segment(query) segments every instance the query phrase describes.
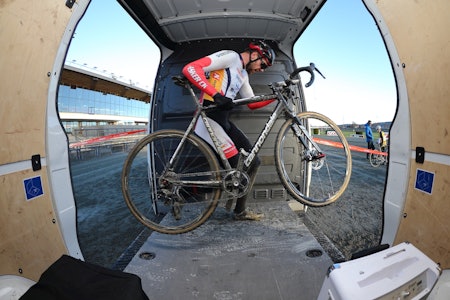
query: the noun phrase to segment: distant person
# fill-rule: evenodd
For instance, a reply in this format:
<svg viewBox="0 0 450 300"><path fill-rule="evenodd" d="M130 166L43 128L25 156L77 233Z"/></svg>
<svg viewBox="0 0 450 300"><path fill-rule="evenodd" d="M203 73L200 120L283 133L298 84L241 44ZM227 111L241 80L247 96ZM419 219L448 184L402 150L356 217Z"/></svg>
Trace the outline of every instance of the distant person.
<svg viewBox="0 0 450 300"><path fill-rule="evenodd" d="M386 135L382 130L381 126L379 125L375 127L377 128L376 129L379 134L378 143L380 146L381 151L384 152L386 151L387 144Z"/></svg>
<svg viewBox="0 0 450 300"><path fill-rule="evenodd" d="M182 70L187 79L202 91L201 100L204 106L216 104L220 110L208 111L207 116L219 141L224 147L224 153L233 169L238 165L239 149L243 148L246 151L250 151L252 146L246 135L233 123L229 119L233 105L232 101L239 92L240 97L253 97L254 93L250 85L248 75L255 73L262 72L274 63L275 57L274 51L263 41L250 42L248 47L239 53L231 50L222 50L189 63ZM246 209L247 194L237 199L234 211L234 220L260 220L264 215ZM257 157L247 171L250 178L250 189L254 181L260 161ZM195 131L199 136L210 142L202 119L198 120ZM265 101L247 104L250 109L255 109L270 104L274 100Z"/></svg>
<svg viewBox="0 0 450 300"><path fill-rule="evenodd" d="M368 120L368 121L365 125L365 132L367 145L368 149L372 150L376 149L375 148L373 141L373 135L371 127L372 122L370 121L372 120ZM369 153L367 153L366 158L369 159Z"/></svg>

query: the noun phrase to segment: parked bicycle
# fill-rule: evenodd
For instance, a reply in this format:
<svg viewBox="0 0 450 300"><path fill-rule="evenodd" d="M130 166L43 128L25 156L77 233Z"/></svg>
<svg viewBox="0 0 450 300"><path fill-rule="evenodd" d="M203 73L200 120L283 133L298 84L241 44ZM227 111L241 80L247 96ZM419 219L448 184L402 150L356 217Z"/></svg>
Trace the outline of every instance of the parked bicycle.
<svg viewBox="0 0 450 300"><path fill-rule="evenodd" d="M386 147L385 152L382 151L381 146L378 142L375 150L379 152L380 153L370 153L369 158L370 164L374 167L378 167L381 165L387 165L388 161L388 152Z"/></svg>
<svg viewBox="0 0 450 300"><path fill-rule="evenodd" d="M197 108L186 131L171 129L159 130L148 135L138 142L130 152L124 164L122 174L122 192L126 203L133 215L142 223L151 229L161 233L178 234L193 230L205 222L212 214L220 202L234 200L249 192L250 179L246 171L256 157L279 116L287 119L279 130L275 144L275 164L280 180L292 198L308 206L324 206L334 202L342 195L350 180L352 160L349 146L339 127L327 117L316 112L305 111L297 114L294 96L294 90L300 82L299 73L306 70L310 75L310 81L304 86L309 87L314 81L314 71L318 71L311 62L310 66L298 68L288 76L286 80L269 84L273 94L235 100L233 105L244 105L248 103L274 99L276 104L264 127L249 153L241 150L238 166L233 169L225 157L205 114L207 110L215 109L214 105L203 107L189 82L183 77L174 77L174 82L188 89ZM194 133L194 126L201 117L214 144L213 148ZM318 134L327 132L323 136Z"/></svg>

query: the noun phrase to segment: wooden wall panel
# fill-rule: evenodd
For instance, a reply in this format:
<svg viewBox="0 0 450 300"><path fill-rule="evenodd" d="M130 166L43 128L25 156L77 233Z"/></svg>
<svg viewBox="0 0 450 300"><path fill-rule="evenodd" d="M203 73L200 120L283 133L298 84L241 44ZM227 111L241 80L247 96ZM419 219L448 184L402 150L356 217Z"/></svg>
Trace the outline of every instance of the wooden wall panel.
<svg viewBox="0 0 450 300"><path fill-rule="evenodd" d="M46 108L49 80L48 72L52 70L59 45L71 12L65 5L65 1L34 1L16 0L14 1L3 1L0 5L0 91L0 135L1 139L0 154L0 165L16 161L29 160L33 154L39 154L45 158L45 134Z"/></svg>
<svg viewBox="0 0 450 300"><path fill-rule="evenodd" d="M425 161L422 165L411 159L409 185L405 200L404 211L405 216L401 221L395 240L395 245L404 241L410 241L433 260L440 263L442 268L450 268L450 191L449 187L450 169L449 161L450 149L449 123L450 115L450 86L449 82L450 74L450 36L448 32L450 21L448 14L450 10L450 2L446 0L434 0L431 6L427 1L404 1L380 0L376 2L380 10L392 36L402 64L407 87L408 99L400 99L404 101L408 101L411 120L411 154L418 145L425 148ZM426 193L415 188L417 168L434 174L434 180L432 194Z"/></svg>
<svg viewBox="0 0 450 300"><path fill-rule="evenodd" d="M0 2L0 161L0 274L9 274L20 275L35 280L57 259L67 252L53 206L52 195L48 180L48 171L45 165L46 159L46 112L50 75L55 63L55 58L72 11L65 5L66 1L43 0L39 1L12 0ZM40 176L45 194L27 202L24 187L24 179ZM32 171L31 156L40 153L43 165L42 170Z"/></svg>
<svg viewBox="0 0 450 300"><path fill-rule="evenodd" d="M404 210L404 217L402 221L396 237L396 242L408 241L412 243L436 262L440 263L443 268L450 268L450 228L449 224L450 216L450 168L444 165L435 163L427 162L423 164L418 164L414 162L411 168L412 169L406 204ZM431 195L415 188L416 174L416 169L425 170L434 174L434 183Z"/></svg>
<svg viewBox="0 0 450 300"><path fill-rule="evenodd" d="M450 0L437 0L431 5L425 1L394 1L384 0L377 3L393 38L401 61L404 65L404 73L407 85L411 117L412 143L412 150L417 146L423 146L427 152L450 154L450 122L447 122L450 118L450 86L449 82L450 74L450 36L448 32L450 21L448 14L450 10Z"/></svg>
<svg viewBox="0 0 450 300"><path fill-rule="evenodd" d="M46 176L45 175L47 170L45 167L40 171L35 172L28 170L6 175L0 177L1 186L0 193L0 210L1 214L0 223L0 274L9 274L20 275L36 281L38 280L42 272L67 251L63 243L57 220L51 203L50 190ZM41 175L43 195L27 201L25 192L24 179L34 178Z"/></svg>

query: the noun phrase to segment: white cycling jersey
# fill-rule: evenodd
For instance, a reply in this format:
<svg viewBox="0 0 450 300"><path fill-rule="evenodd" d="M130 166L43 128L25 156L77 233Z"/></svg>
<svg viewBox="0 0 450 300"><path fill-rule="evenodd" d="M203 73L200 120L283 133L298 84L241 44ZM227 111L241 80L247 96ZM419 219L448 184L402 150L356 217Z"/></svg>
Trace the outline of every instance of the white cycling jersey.
<svg viewBox="0 0 450 300"><path fill-rule="evenodd" d="M213 101L212 97L219 92L228 98L235 99L238 91L242 97L251 97L255 95L249 83L248 74L243 64L240 54L231 50L222 50L190 63L185 66L182 73L203 92L202 99Z"/></svg>
<svg viewBox="0 0 450 300"><path fill-rule="evenodd" d="M249 83L248 74L243 65L241 57L237 52L230 50L222 50L190 63L185 66L182 73L202 91L201 101L214 101L213 96L218 92L229 98L234 99L239 92L242 97L250 97L255 95ZM227 159L237 154L238 150L232 140L220 125L212 119L208 118L210 124L224 152ZM195 129L195 133L212 146L214 146L202 119L200 118L197 122Z"/></svg>
<svg viewBox="0 0 450 300"><path fill-rule="evenodd" d="M218 93L234 100L239 92L240 96L245 98L255 96L249 82L248 74L240 54L231 50L222 50L194 61L186 65L183 69L183 73L187 79L202 91L200 101L210 101L214 102L213 96ZM224 130L221 125L209 118L212 128L224 152L227 159L239 153L238 150L233 142L232 138ZM212 141L201 118L196 124L195 133L210 144L213 145ZM272 99L260 102L247 104L250 109L254 109L262 107L272 102Z"/></svg>

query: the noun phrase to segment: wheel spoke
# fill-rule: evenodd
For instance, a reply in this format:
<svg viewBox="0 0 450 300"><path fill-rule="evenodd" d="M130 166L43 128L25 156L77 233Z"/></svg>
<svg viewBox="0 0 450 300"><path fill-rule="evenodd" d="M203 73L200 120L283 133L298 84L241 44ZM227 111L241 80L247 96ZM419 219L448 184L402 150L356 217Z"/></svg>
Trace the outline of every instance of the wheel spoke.
<svg viewBox="0 0 450 300"><path fill-rule="evenodd" d="M306 143L307 148L297 137L298 130L292 130L292 120L287 121L281 128L277 140L275 152L277 168L283 185L294 198L305 205L316 206L322 206L335 202L347 187L351 173L351 155L347 141L335 123L324 116L313 112L304 112L297 116L305 128L309 128L308 132L310 137L301 136ZM313 145L317 144L320 149L320 154Z"/></svg>
<svg viewBox="0 0 450 300"><path fill-rule="evenodd" d="M183 137L184 132L177 130L162 130L149 135L139 142L130 152L125 162L122 174L122 189L125 201L130 210L139 221L151 229L162 233L173 234L185 233L203 224L216 208L221 192L218 178L220 177L219 167L216 158L208 146L196 136L189 136L180 150L179 155L173 161L173 165L169 166L169 162ZM195 185L196 181L216 182L215 186Z"/></svg>

